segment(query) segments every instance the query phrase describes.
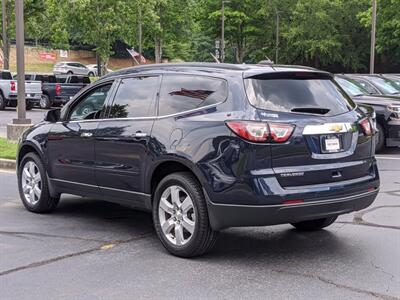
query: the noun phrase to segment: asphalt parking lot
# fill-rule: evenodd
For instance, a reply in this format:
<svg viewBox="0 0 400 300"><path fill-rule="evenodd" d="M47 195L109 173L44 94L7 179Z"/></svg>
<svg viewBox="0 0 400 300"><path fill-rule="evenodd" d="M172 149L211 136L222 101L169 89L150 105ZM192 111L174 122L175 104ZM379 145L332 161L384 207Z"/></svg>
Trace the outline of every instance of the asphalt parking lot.
<svg viewBox="0 0 400 300"><path fill-rule="evenodd" d="M7 133L7 125L8 123L12 123L12 120L17 117L17 115L16 108L12 108L8 107L5 111L0 111L0 137L6 137ZM30 118L33 124L35 124L43 120L45 113L48 110L44 110L37 108L35 108L27 112L27 118Z"/></svg>
<svg viewBox="0 0 400 300"><path fill-rule="evenodd" d="M287 225L258 228L229 229L222 232L215 248L210 254L194 259L179 259L168 254L158 241L154 232L150 215L93 199L86 199L65 195L54 213L47 215L39 215L26 212L18 198L15 172L0 170L0 299L206 299L396 299L400 299L400 149L393 149L378 156L382 185L380 193L373 206L364 211L343 216L333 225L326 230L310 233L299 233ZM33 120L41 120L44 111L34 110L28 113ZM11 119L16 112L11 110L0 114L10 114Z"/></svg>

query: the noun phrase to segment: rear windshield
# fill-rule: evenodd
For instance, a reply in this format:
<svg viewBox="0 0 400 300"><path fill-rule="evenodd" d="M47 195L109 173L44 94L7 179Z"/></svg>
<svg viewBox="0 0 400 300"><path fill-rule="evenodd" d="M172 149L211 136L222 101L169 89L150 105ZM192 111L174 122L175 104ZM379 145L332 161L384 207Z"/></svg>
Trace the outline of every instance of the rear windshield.
<svg viewBox="0 0 400 300"><path fill-rule="evenodd" d="M1 74L1 79L6 80L11 80L13 79L11 73L6 71L2 71Z"/></svg>
<svg viewBox="0 0 400 300"><path fill-rule="evenodd" d="M321 78L309 76L308 74L303 76L288 74L278 78L258 76L254 78L245 79L245 84L247 95L252 105L258 108L274 111L283 112L310 113L322 114L327 116L338 115L352 110L355 106L351 99L329 78Z"/></svg>

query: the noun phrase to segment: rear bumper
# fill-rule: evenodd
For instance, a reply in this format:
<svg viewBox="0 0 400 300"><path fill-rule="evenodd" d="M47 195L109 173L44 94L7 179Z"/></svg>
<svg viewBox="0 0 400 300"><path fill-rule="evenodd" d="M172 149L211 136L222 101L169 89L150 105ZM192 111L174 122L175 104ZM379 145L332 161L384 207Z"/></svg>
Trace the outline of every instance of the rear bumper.
<svg viewBox="0 0 400 300"><path fill-rule="evenodd" d="M379 188L373 190L355 195L337 198L311 201L299 204L285 205L268 205L264 206L216 204L207 199L208 210L211 225L214 230L219 230L230 227L261 226L291 223L339 215L361 210L371 205L378 194Z"/></svg>

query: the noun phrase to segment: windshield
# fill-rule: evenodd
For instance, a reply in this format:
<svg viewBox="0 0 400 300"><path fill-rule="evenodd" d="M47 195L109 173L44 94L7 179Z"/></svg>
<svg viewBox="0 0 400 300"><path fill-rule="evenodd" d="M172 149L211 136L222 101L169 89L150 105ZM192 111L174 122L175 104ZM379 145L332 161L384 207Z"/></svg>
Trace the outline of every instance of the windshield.
<svg viewBox="0 0 400 300"><path fill-rule="evenodd" d="M381 89L384 94L396 94L400 93L400 88L396 87L396 84L392 81L388 79L377 77L368 77L368 79L372 82L380 89Z"/></svg>
<svg viewBox="0 0 400 300"><path fill-rule="evenodd" d="M346 79L338 77L335 77L336 82L345 90L345 92L351 96L359 96L368 94L368 92L363 89L355 84Z"/></svg>
<svg viewBox="0 0 400 300"><path fill-rule="evenodd" d="M351 99L330 79L287 78L271 79L251 78L245 80L246 91L251 104L258 108L281 112L286 112L319 113L328 116L337 115L348 112L355 106Z"/></svg>

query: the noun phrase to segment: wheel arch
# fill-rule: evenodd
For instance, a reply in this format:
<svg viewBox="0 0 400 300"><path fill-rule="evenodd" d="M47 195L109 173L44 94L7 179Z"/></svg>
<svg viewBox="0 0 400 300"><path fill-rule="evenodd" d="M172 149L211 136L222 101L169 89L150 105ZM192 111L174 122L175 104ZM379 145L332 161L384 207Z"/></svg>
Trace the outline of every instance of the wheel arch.
<svg viewBox="0 0 400 300"><path fill-rule="evenodd" d="M146 187L146 193L153 195L156 187L161 180L170 174L177 172L188 172L192 174L203 188L204 176L202 174L193 163L188 161L185 159L181 159L174 157L175 158L168 157L160 161L151 169L147 178L151 178L151 180L147 182Z"/></svg>
<svg viewBox="0 0 400 300"><path fill-rule="evenodd" d="M28 153L34 153L38 155L44 164L46 162L44 159L44 154L40 149L38 146L31 142L26 142L20 146L17 157L17 166L19 166L23 157Z"/></svg>

